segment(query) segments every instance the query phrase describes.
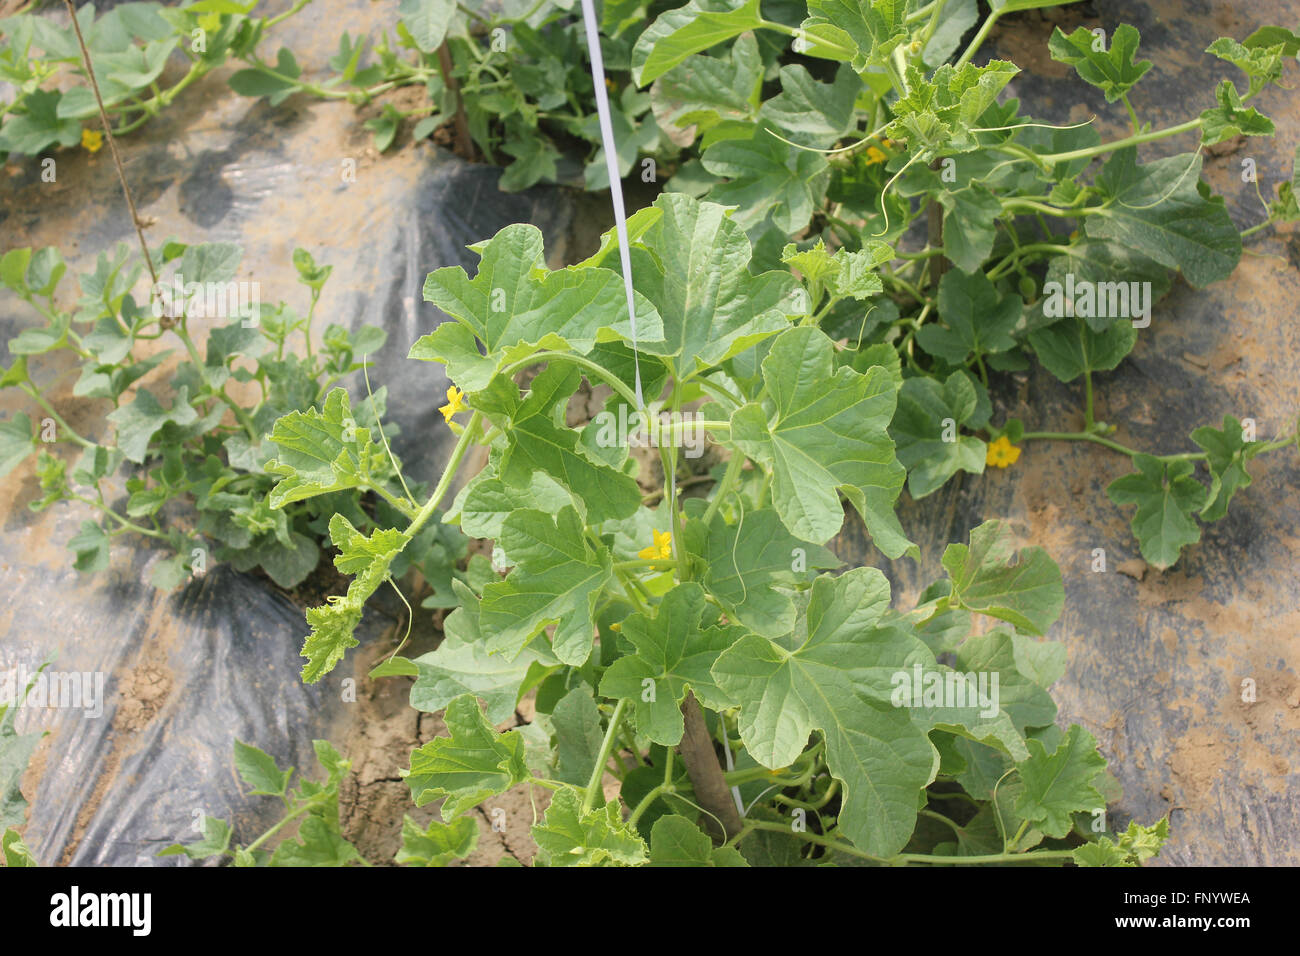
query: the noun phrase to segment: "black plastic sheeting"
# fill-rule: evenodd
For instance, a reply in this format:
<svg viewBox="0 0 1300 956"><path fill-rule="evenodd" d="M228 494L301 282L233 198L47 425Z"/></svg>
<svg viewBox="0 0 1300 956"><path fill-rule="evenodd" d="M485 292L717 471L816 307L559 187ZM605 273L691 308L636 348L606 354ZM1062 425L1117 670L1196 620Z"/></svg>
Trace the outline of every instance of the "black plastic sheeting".
<svg viewBox="0 0 1300 956"><path fill-rule="evenodd" d="M155 858L163 846L195 839L202 813L236 821L236 834L255 833L274 822L275 800L243 796L231 759L234 738L258 745L285 765L316 773L311 741L347 729L356 653L316 686L301 684L299 651L306 629L301 609L264 580L218 566L172 595L148 586L148 565L163 555L136 542L115 541L111 569L92 576L78 575L64 546L90 511L67 503L35 515L25 505L37 495L30 463L0 483L4 530L0 543L1 676L33 671L48 658L51 672L103 675L102 714L24 708L17 729L52 731L37 759L26 840L42 864L179 866L185 858ZM317 335L327 322L379 325L389 341L373 358L371 384L389 388L389 418L401 428L393 448L416 480L436 478L453 438L437 411L448 385L440 365L407 361L409 345L444 317L421 299L424 276L437 267L478 261L465 247L514 221L540 225L557 262L574 215L574 194L559 187L505 195L496 189L499 169L465 163L427 143L376 157L353 106L294 99L277 109L233 95L220 73L197 84L159 118L122 142L124 161L143 216L156 218L149 241L237 242L246 252L238 278L260 282L263 302L282 298L303 312L306 302L290 259L299 244L334 269L317 312ZM96 255L123 240L136 244L106 149L99 154L59 153L57 186L42 193L38 163L26 161L0 197L0 250L27 244L60 246L74 274L92 269ZM396 2L320 0L274 33L296 51L309 70L335 51L338 30L377 32L396 21ZM106 433L102 406L71 398L72 374L64 368L54 403L92 438ZM7 341L36 319L24 302L0 295L0 340ZM357 636L371 640L394 622L371 610ZM60 371L47 362L34 362L34 377L45 382ZM40 412L9 394L4 411ZM346 382L356 399L366 394L359 372ZM355 161L355 181L344 181L344 160Z"/></svg>

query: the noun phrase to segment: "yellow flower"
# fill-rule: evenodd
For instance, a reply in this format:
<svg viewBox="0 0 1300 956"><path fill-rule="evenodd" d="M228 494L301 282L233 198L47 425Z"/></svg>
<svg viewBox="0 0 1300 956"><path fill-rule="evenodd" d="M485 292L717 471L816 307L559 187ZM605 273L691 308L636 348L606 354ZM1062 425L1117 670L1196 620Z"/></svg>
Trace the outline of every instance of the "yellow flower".
<svg viewBox="0 0 1300 956"><path fill-rule="evenodd" d="M617 632L622 632L622 626L621 622L615 622L610 625L610 630Z"/></svg>
<svg viewBox="0 0 1300 956"><path fill-rule="evenodd" d="M1017 461L1022 450L1011 443L1004 434L988 445L986 456L986 465L1002 468L1006 468Z"/></svg>
<svg viewBox="0 0 1300 956"><path fill-rule="evenodd" d="M881 150L874 146L869 146L867 150L867 165L872 165L885 162L887 158L886 154Z"/></svg>
<svg viewBox="0 0 1300 956"><path fill-rule="evenodd" d="M638 558L650 560L670 560L672 556L672 532L661 532L655 529L653 532L654 544L643 549L638 552Z"/></svg>
<svg viewBox="0 0 1300 956"><path fill-rule="evenodd" d="M453 416L457 413L469 409L464 400L464 393L453 385L447 389L446 396L448 400L448 404L443 406L439 409L443 415L446 422L450 423Z"/></svg>
<svg viewBox="0 0 1300 956"><path fill-rule="evenodd" d="M94 153L101 149L103 144L103 133L99 131L83 128L81 135L81 144L89 153Z"/></svg>

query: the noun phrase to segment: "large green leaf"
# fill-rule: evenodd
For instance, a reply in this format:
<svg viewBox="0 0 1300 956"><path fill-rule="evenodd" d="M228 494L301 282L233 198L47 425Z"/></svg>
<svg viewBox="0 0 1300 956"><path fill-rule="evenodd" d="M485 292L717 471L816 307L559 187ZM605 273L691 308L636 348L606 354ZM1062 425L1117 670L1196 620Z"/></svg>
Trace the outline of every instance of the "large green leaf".
<svg viewBox="0 0 1300 956"><path fill-rule="evenodd" d="M978 400L974 384L964 372L956 371L943 382L927 377L918 377L905 380L898 396L898 406L890 427L890 433L896 443L898 460L908 469L908 490L913 498L919 499L935 491L959 470L982 475L986 461L986 444L974 436L960 434L960 426L969 422L976 413Z"/></svg>
<svg viewBox="0 0 1300 956"><path fill-rule="evenodd" d="M942 563L952 583L952 602L960 606L1010 622L1019 629L1036 634L1045 633L1061 614L1065 602L1061 572L1044 549L1037 547L1021 549L1018 561L1014 561L1015 550L1009 534L1000 521L987 521L971 531L969 546L957 543L950 544L945 550Z"/></svg>
<svg viewBox="0 0 1300 956"><path fill-rule="evenodd" d="M844 518L837 494L842 491L860 513L878 548L892 558L916 547L904 535L893 510L907 472L897 460L887 427L895 411L897 384L888 369L872 366L865 375L847 367L834 368L834 345L820 329L800 326L779 335L761 366L771 407L751 402L733 413L730 437L743 453L773 470L772 499L780 518L794 536L816 543L826 542L839 531Z"/></svg>
<svg viewBox="0 0 1300 956"><path fill-rule="evenodd" d="M1166 266L1180 269L1190 285L1200 288L1231 275L1241 255L1241 237L1227 212L1222 197L1205 198L1198 189L1202 160L1201 154L1181 154L1138 166L1135 146L1115 152L1104 166L1095 183L1106 199L1099 213L1085 218L1085 232L1089 238L1113 239Z"/></svg>
<svg viewBox="0 0 1300 956"><path fill-rule="evenodd" d="M687 5L664 13L639 37L632 52L632 69L637 85L643 86L658 78L691 55L700 52L762 25L759 0L747 0L739 5L724 0L692 0Z"/></svg>
<svg viewBox="0 0 1300 956"><path fill-rule="evenodd" d="M530 224L510 224L489 240L469 247L481 256L478 271L472 280L460 266L442 268L427 275L423 296L457 321L443 324L411 347L410 357L447 363L450 377L469 393L484 388L499 368L543 348L587 352L598 342L632 338L623 282L619 274L608 269L579 266L551 272L544 267L542 232ZM637 302L637 339L642 343L663 341L660 319L648 302ZM487 354L480 354L479 342Z"/></svg>
<svg viewBox="0 0 1300 956"><path fill-rule="evenodd" d="M449 736L436 738L411 753L410 769L402 771L417 807L442 797L446 798L441 809L442 820L449 821L491 797L502 793L530 777L525 761L523 737L517 730L499 735L484 716L476 699L470 694L452 700L443 717Z"/></svg>
<svg viewBox="0 0 1300 956"><path fill-rule="evenodd" d="M820 206L830 182L830 166L819 152L792 147L772 134L764 127L755 127L749 138L727 138L710 145L700 157L704 169L715 176L726 177L729 181L713 187L709 194L711 199L722 204L738 206L734 218L748 230L761 224L770 216L772 223L782 232L795 233L807 226L813 214Z"/></svg>
<svg viewBox="0 0 1300 956"><path fill-rule="evenodd" d="M684 729L680 705L689 690L707 707L720 712L732 704L725 693L718 689L710 670L721 654L748 632L743 627L716 624L716 609L710 615L713 623L703 621L708 606L701 586L688 581L672 589L664 597L653 617L635 613L623 622L622 633L636 651L620 658L607 669L600 683L601 696L631 700L636 729L655 743L673 747L681 741Z"/></svg>
<svg viewBox="0 0 1300 956"><path fill-rule="evenodd" d="M667 193L654 200L662 214L632 247L632 263L635 286L657 309L662 319L663 343L641 341L644 352L671 357L682 376L700 366L715 365L789 326L787 316L796 314L795 293L798 285L788 272L766 272L754 278L748 271L752 248L741 227L717 204L699 201L678 193Z"/></svg>
<svg viewBox="0 0 1300 956"><path fill-rule="evenodd" d="M486 585L480 607L480 625L487 634L488 650L513 658L546 627L555 625L550 647L561 662L577 666L585 662L593 647L594 609L602 589L612 580L613 568L608 550L586 538L582 520L570 505L554 516L530 509L517 510L504 521L499 544L516 566L505 580Z"/></svg>
<svg viewBox="0 0 1300 956"><path fill-rule="evenodd" d="M293 411L275 421L270 439L279 449L279 455L265 464L265 471L281 477L268 498L272 508L282 508L289 503L341 490L366 486L375 477L384 477L391 469L384 446L371 438L371 429L357 425L346 389L336 387L330 391L321 410Z"/></svg>
<svg viewBox="0 0 1300 956"><path fill-rule="evenodd" d="M745 637L722 655L712 670L719 686L740 705L740 729L747 753L764 766L778 768L790 764L807 745L811 732L819 730L825 735L828 769L844 786L838 826L858 847L873 855L892 856L908 842L915 824L918 793L934 779L939 757L925 735L905 711L863 696L861 690L888 680L891 672L909 668L917 652L927 653L919 641L895 629L873 630L889 603L889 585L875 568L858 568L836 578L824 574L814 583L801 632L794 635L795 650L758 636Z"/></svg>

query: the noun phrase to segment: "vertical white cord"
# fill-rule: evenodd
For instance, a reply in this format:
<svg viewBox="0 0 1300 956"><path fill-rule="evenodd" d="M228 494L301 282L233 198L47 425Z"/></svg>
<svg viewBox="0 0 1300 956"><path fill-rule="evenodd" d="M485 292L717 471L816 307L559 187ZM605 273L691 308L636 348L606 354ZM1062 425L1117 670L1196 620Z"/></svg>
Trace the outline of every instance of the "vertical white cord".
<svg viewBox="0 0 1300 956"><path fill-rule="evenodd" d="M620 257L631 328L635 375L635 394L638 404L638 411L644 408L639 362L635 311L629 245L625 211L599 38L597 18L594 11L593 0L581 0L599 121L619 244Z"/></svg>

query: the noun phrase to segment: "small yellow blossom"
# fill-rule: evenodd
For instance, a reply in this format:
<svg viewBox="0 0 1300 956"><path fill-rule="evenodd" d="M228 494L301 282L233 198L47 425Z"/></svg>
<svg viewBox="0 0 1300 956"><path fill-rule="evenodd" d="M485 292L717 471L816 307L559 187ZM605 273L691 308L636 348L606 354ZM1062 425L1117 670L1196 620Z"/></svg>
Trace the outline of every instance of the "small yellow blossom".
<svg viewBox="0 0 1300 956"><path fill-rule="evenodd" d="M886 161L888 157L882 150L874 146L869 146L867 150L867 165L872 165L882 163Z"/></svg>
<svg viewBox="0 0 1300 956"><path fill-rule="evenodd" d="M467 410L468 407L464 400L464 393L453 385L448 388L446 394L448 404L443 406L439 409L443 415L446 422L451 423L452 416L461 411Z"/></svg>
<svg viewBox="0 0 1300 956"><path fill-rule="evenodd" d="M616 622L611 624L610 625L610 630L617 632L622 632L622 626L621 622Z"/></svg>
<svg viewBox="0 0 1300 956"><path fill-rule="evenodd" d="M672 556L672 533L653 530L654 544L643 549L638 552L638 558L650 560L670 560Z"/></svg>
<svg viewBox="0 0 1300 956"><path fill-rule="evenodd" d="M1012 444L1004 434L988 445L986 456L986 465L1002 468L1006 468L1017 461L1021 452L1020 448Z"/></svg>
<svg viewBox="0 0 1300 956"><path fill-rule="evenodd" d="M81 135L81 145L88 151L93 154L103 147L103 133L97 130L92 130L88 128L83 128Z"/></svg>

